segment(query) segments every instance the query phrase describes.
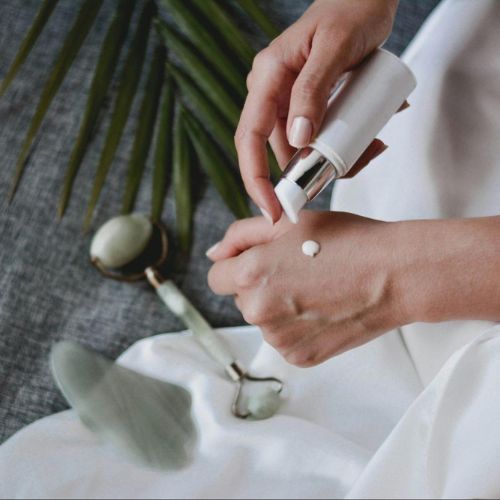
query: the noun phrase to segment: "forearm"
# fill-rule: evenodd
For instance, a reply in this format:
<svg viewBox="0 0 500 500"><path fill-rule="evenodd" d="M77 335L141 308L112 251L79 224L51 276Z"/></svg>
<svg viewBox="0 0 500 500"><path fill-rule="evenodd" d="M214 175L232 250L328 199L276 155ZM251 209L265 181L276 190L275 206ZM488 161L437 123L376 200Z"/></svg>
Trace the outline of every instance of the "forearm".
<svg viewBox="0 0 500 500"><path fill-rule="evenodd" d="M427 221L416 221L396 223L397 243L398 247L396 288L402 299L402 306L406 323L415 321L432 322L460 319L478 319L500 321L500 216L483 218Z"/></svg>

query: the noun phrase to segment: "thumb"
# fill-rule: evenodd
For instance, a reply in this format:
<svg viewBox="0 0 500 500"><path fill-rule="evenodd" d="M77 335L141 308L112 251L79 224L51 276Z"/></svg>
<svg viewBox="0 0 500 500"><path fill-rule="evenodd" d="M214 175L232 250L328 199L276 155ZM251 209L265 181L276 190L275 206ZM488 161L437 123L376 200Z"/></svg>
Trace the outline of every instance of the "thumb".
<svg viewBox="0 0 500 500"><path fill-rule="evenodd" d="M288 140L291 146L298 148L307 146L317 133L323 120L331 90L337 80L346 69L348 64L346 55L345 44L334 44L331 38L317 33L313 40L310 53L292 88L287 127Z"/></svg>

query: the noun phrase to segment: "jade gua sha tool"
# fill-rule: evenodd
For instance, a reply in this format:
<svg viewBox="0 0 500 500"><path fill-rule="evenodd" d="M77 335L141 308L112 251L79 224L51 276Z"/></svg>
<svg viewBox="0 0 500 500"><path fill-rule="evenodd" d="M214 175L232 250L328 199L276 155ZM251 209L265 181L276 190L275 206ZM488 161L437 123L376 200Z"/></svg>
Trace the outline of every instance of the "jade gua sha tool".
<svg viewBox="0 0 500 500"><path fill-rule="evenodd" d="M83 423L107 444L139 464L156 469L169 470L179 470L190 463L196 442L196 429L191 417L191 396L187 390L176 385L148 377L119 365L95 352L73 342L64 341L55 345L51 354L51 366L54 377L65 398L76 411Z"/></svg>
<svg viewBox="0 0 500 500"><path fill-rule="evenodd" d="M228 347L199 312L172 281L165 279L158 269L166 260L168 253L168 239L165 227L160 223L154 223L140 213L115 217L103 225L94 236L90 251L92 264L106 277L125 282L134 282L146 278L156 290L157 294L170 311L178 317L193 334L195 339L211 358L223 368L229 377L235 384L236 388L231 410L234 416L242 419L261 420L270 418L278 411L280 404L280 396L285 384L279 379L272 377L260 378L250 375L241 364L232 354ZM243 386L259 384L260 391L254 389L243 404Z"/></svg>

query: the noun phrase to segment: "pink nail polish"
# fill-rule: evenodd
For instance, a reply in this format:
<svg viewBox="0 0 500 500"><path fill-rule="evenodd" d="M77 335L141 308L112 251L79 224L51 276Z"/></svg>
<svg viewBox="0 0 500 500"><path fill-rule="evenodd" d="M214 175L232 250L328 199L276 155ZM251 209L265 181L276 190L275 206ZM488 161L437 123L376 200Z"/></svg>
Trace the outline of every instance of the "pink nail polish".
<svg viewBox="0 0 500 500"><path fill-rule="evenodd" d="M219 246L220 244L220 242L219 242L215 244L206 251L206 256L209 257L214 253Z"/></svg>
<svg viewBox="0 0 500 500"><path fill-rule="evenodd" d="M262 214L265 218L266 220L272 224L274 224L271 215L264 209L259 207Z"/></svg>
<svg viewBox="0 0 500 500"><path fill-rule="evenodd" d="M297 148L300 148L308 146L311 140L313 128L311 122L308 118L304 117L296 117L293 122L290 132L289 141L290 145Z"/></svg>

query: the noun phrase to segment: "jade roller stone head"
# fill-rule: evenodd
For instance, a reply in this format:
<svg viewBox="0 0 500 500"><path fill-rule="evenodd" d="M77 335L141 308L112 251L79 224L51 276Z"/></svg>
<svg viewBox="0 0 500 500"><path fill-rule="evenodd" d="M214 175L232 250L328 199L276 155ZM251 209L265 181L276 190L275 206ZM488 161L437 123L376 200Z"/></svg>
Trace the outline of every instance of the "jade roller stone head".
<svg viewBox="0 0 500 500"><path fill-rule="evenodd" d="M133 214L129 215L124 215L112 218L99 229L92 240L90 252L92 260L98 259L103 266L110 268L115 269L125 266L135 259L146 249L153 235L153 225L147 217L141 214Z"/></svg>

